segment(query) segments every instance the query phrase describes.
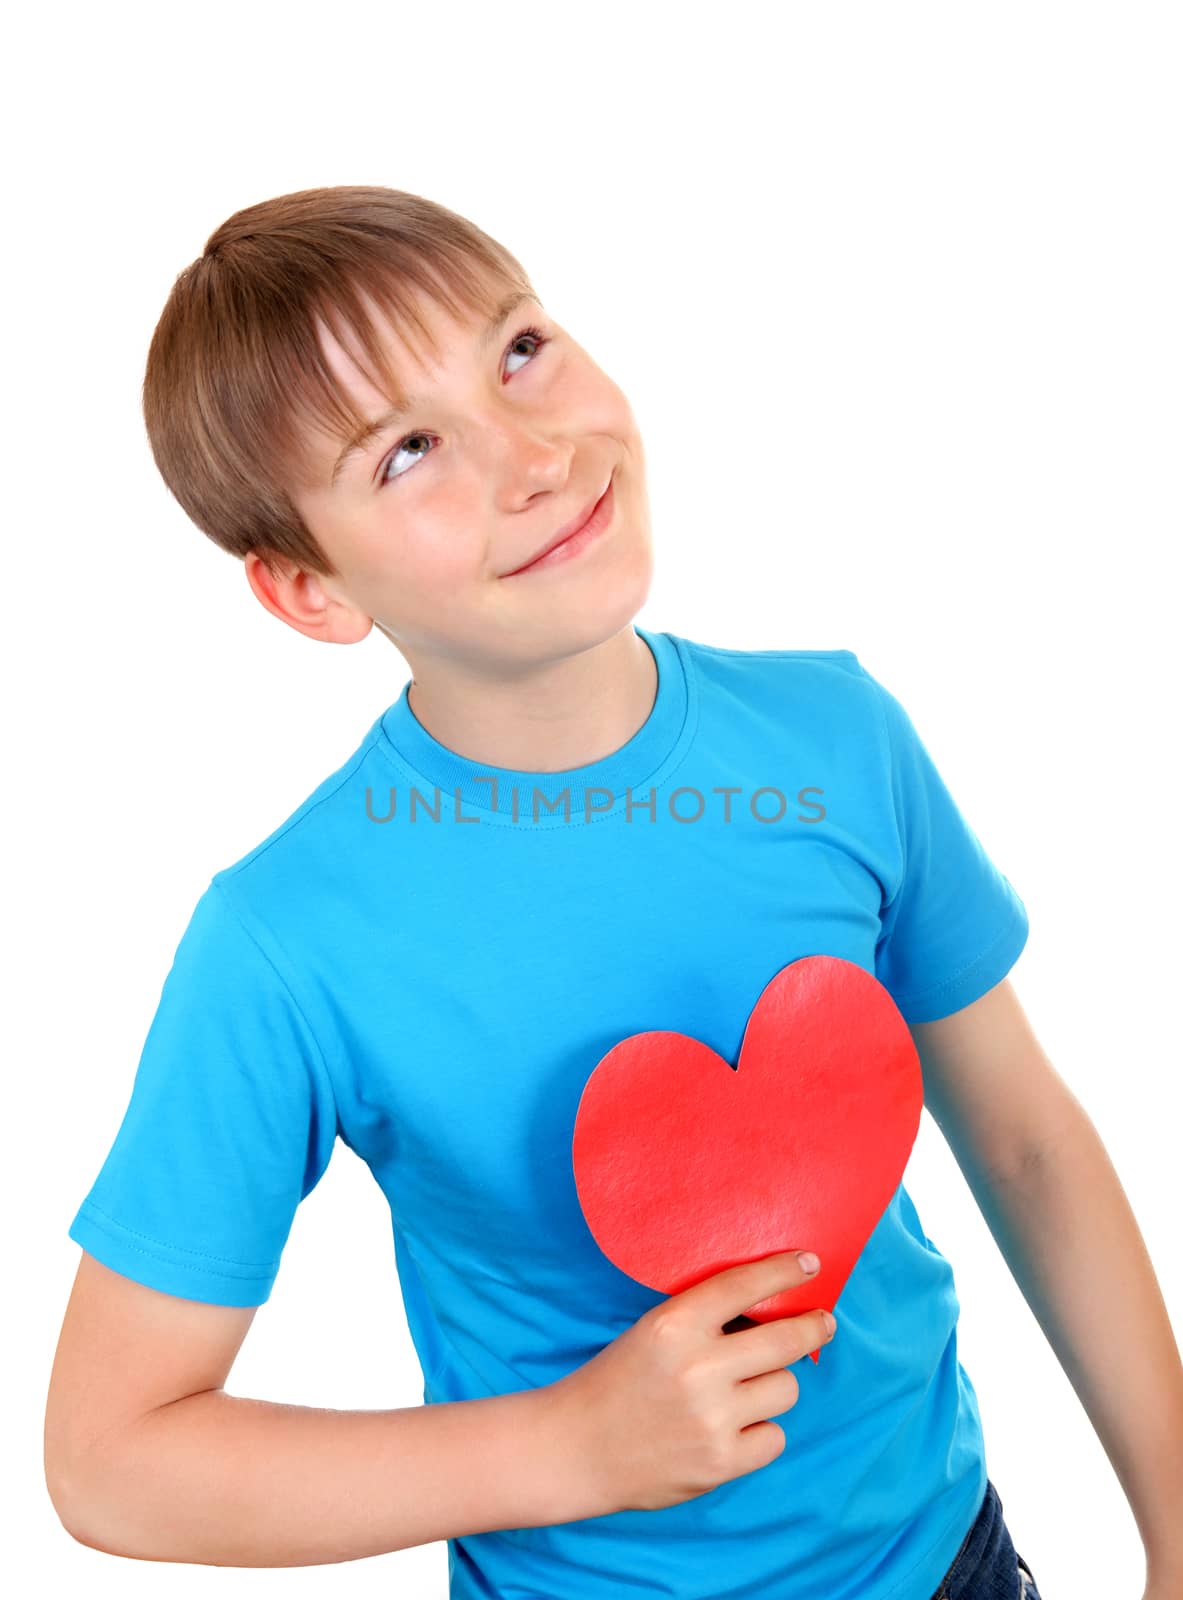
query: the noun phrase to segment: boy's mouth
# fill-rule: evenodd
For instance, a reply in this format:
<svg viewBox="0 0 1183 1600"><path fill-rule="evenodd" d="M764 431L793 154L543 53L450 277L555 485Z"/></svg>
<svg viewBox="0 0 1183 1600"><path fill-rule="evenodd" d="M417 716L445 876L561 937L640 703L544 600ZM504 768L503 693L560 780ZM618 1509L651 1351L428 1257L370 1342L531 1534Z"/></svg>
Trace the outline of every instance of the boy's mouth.
<svg viewBox="0 0 1183 1600"><path fill-rule="evenodd" d="M523 565L500 576L516 575L539 563L554 550L585 531L590 533L599 530L599 526L605 519L604 513L610 510L610 492L613 481L610 477L608 484L597 499L562 529L541 549ZM594 531L591 525L595 523Z"/></svg>

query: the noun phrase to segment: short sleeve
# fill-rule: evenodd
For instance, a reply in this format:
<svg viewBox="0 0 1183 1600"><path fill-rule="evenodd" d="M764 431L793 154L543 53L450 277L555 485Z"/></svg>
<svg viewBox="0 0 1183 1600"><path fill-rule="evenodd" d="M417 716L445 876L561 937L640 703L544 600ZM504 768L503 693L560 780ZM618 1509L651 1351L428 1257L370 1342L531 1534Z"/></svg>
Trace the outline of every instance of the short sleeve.
<svg viewBox="0 0 1183 1600"><path fill-rule="evenodd" d="M881 907L881 932L876 945L876 973L908 1023L937 1020L972 1003L1004 978L1025 946L1029 926L1025 906L1006 876L996 866L960 810L902 704L863 668L878 701L898 849L893 853L899 871Z"/></svg>
<svg viewBox="0 0 1183 1600"><path fill-rule="evenodd" d="M294 996L215 878L200 898L179 942L144 1044L124 1117L99 1173L69 1228L69 1237L111 1269L154 1289L202 1302L245 1307L262 1304L269 1296L297 1207L318 1183L329 1163L337 1132L335 1103L322 1054Z"/></svg>

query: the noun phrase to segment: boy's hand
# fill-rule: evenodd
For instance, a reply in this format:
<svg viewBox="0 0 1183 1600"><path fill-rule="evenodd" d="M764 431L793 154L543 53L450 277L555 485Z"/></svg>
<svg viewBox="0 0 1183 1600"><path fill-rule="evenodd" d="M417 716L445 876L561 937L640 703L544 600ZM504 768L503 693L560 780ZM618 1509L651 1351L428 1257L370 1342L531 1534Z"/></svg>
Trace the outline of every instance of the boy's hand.
<svg viewBox="0 0 1183 1600"><path fill-rule="evenodd" d="M821 1309L739 1329L728 1336L723 1329L747 1308L817 1275L802 1270L795 1251L728 1268L653 1307L591 1360L548 1387L547 1395L568 1447L573 1472L581 1474L580 1497L593 1507L584 1516L609 1514L619 1510L658 1510L694 1498L729 1480L767 1465L784 1451L785 1433L771 1418L793 1407L799 1396L799 1384L786 1365L819 1348L833 1335Z"/></svg>

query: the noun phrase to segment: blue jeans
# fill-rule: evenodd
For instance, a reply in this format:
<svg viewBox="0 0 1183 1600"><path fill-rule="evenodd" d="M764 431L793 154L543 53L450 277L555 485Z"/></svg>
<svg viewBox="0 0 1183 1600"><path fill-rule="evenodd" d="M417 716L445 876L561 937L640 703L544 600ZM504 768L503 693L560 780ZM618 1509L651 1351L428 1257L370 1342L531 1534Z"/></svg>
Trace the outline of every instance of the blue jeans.
<svg viewBox="0 0 1183 1600"><path fill-rule="evenodd" d="M1014 1546L1004 1520L1002 1502L992 1482L988 1478L986 1492L980 1512L931 1600L1041 1600L1034 1577Z"/></svg>

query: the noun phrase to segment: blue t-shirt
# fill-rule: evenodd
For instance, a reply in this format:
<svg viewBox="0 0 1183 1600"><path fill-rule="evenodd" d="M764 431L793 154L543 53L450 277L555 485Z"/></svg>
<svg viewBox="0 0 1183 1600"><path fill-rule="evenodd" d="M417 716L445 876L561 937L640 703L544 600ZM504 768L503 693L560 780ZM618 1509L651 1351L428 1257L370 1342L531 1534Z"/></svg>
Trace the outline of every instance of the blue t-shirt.
<svg viewBox="0 0 1183 1600"><path fill-rule="evenodd" d="M665 1296L632 1280L600 1251L580 1210L570 1155L579 1096L597 1063L620 1039L645 1030L678 1030L736 1063L748 1018L765 985L785 965L813 953L843 957L878 976L910 1024L966 1007L1005 977L1028 937L1025 907L962 816L901 704L846 650L732 650L636 627L658 665L657 697L645 724L616 752L588 766L543 775L473 764L432 738L402 696L378 718L355 753L247 856L213 875L177 945L115 1141L68 1234L109 1268L160 1291L204 1302L251 1307L267 1300L296 1209L324 1174L338 1136L369 1166L390 1205L396 1268L429 1405L545 1386L586 1362ZM958 1360L954 1276L900 1184L836 1302L839 1332L818 1361L797 1360L798 1403L777 1418L788 1439L777 1459L678 1506L454 1538L447 1544L453 1600L606 1600L634 1592L701 1600L760 1594L764 1600L914 1600L936 1589L985 1497L986 1459L975 1390Z"/></svg>

